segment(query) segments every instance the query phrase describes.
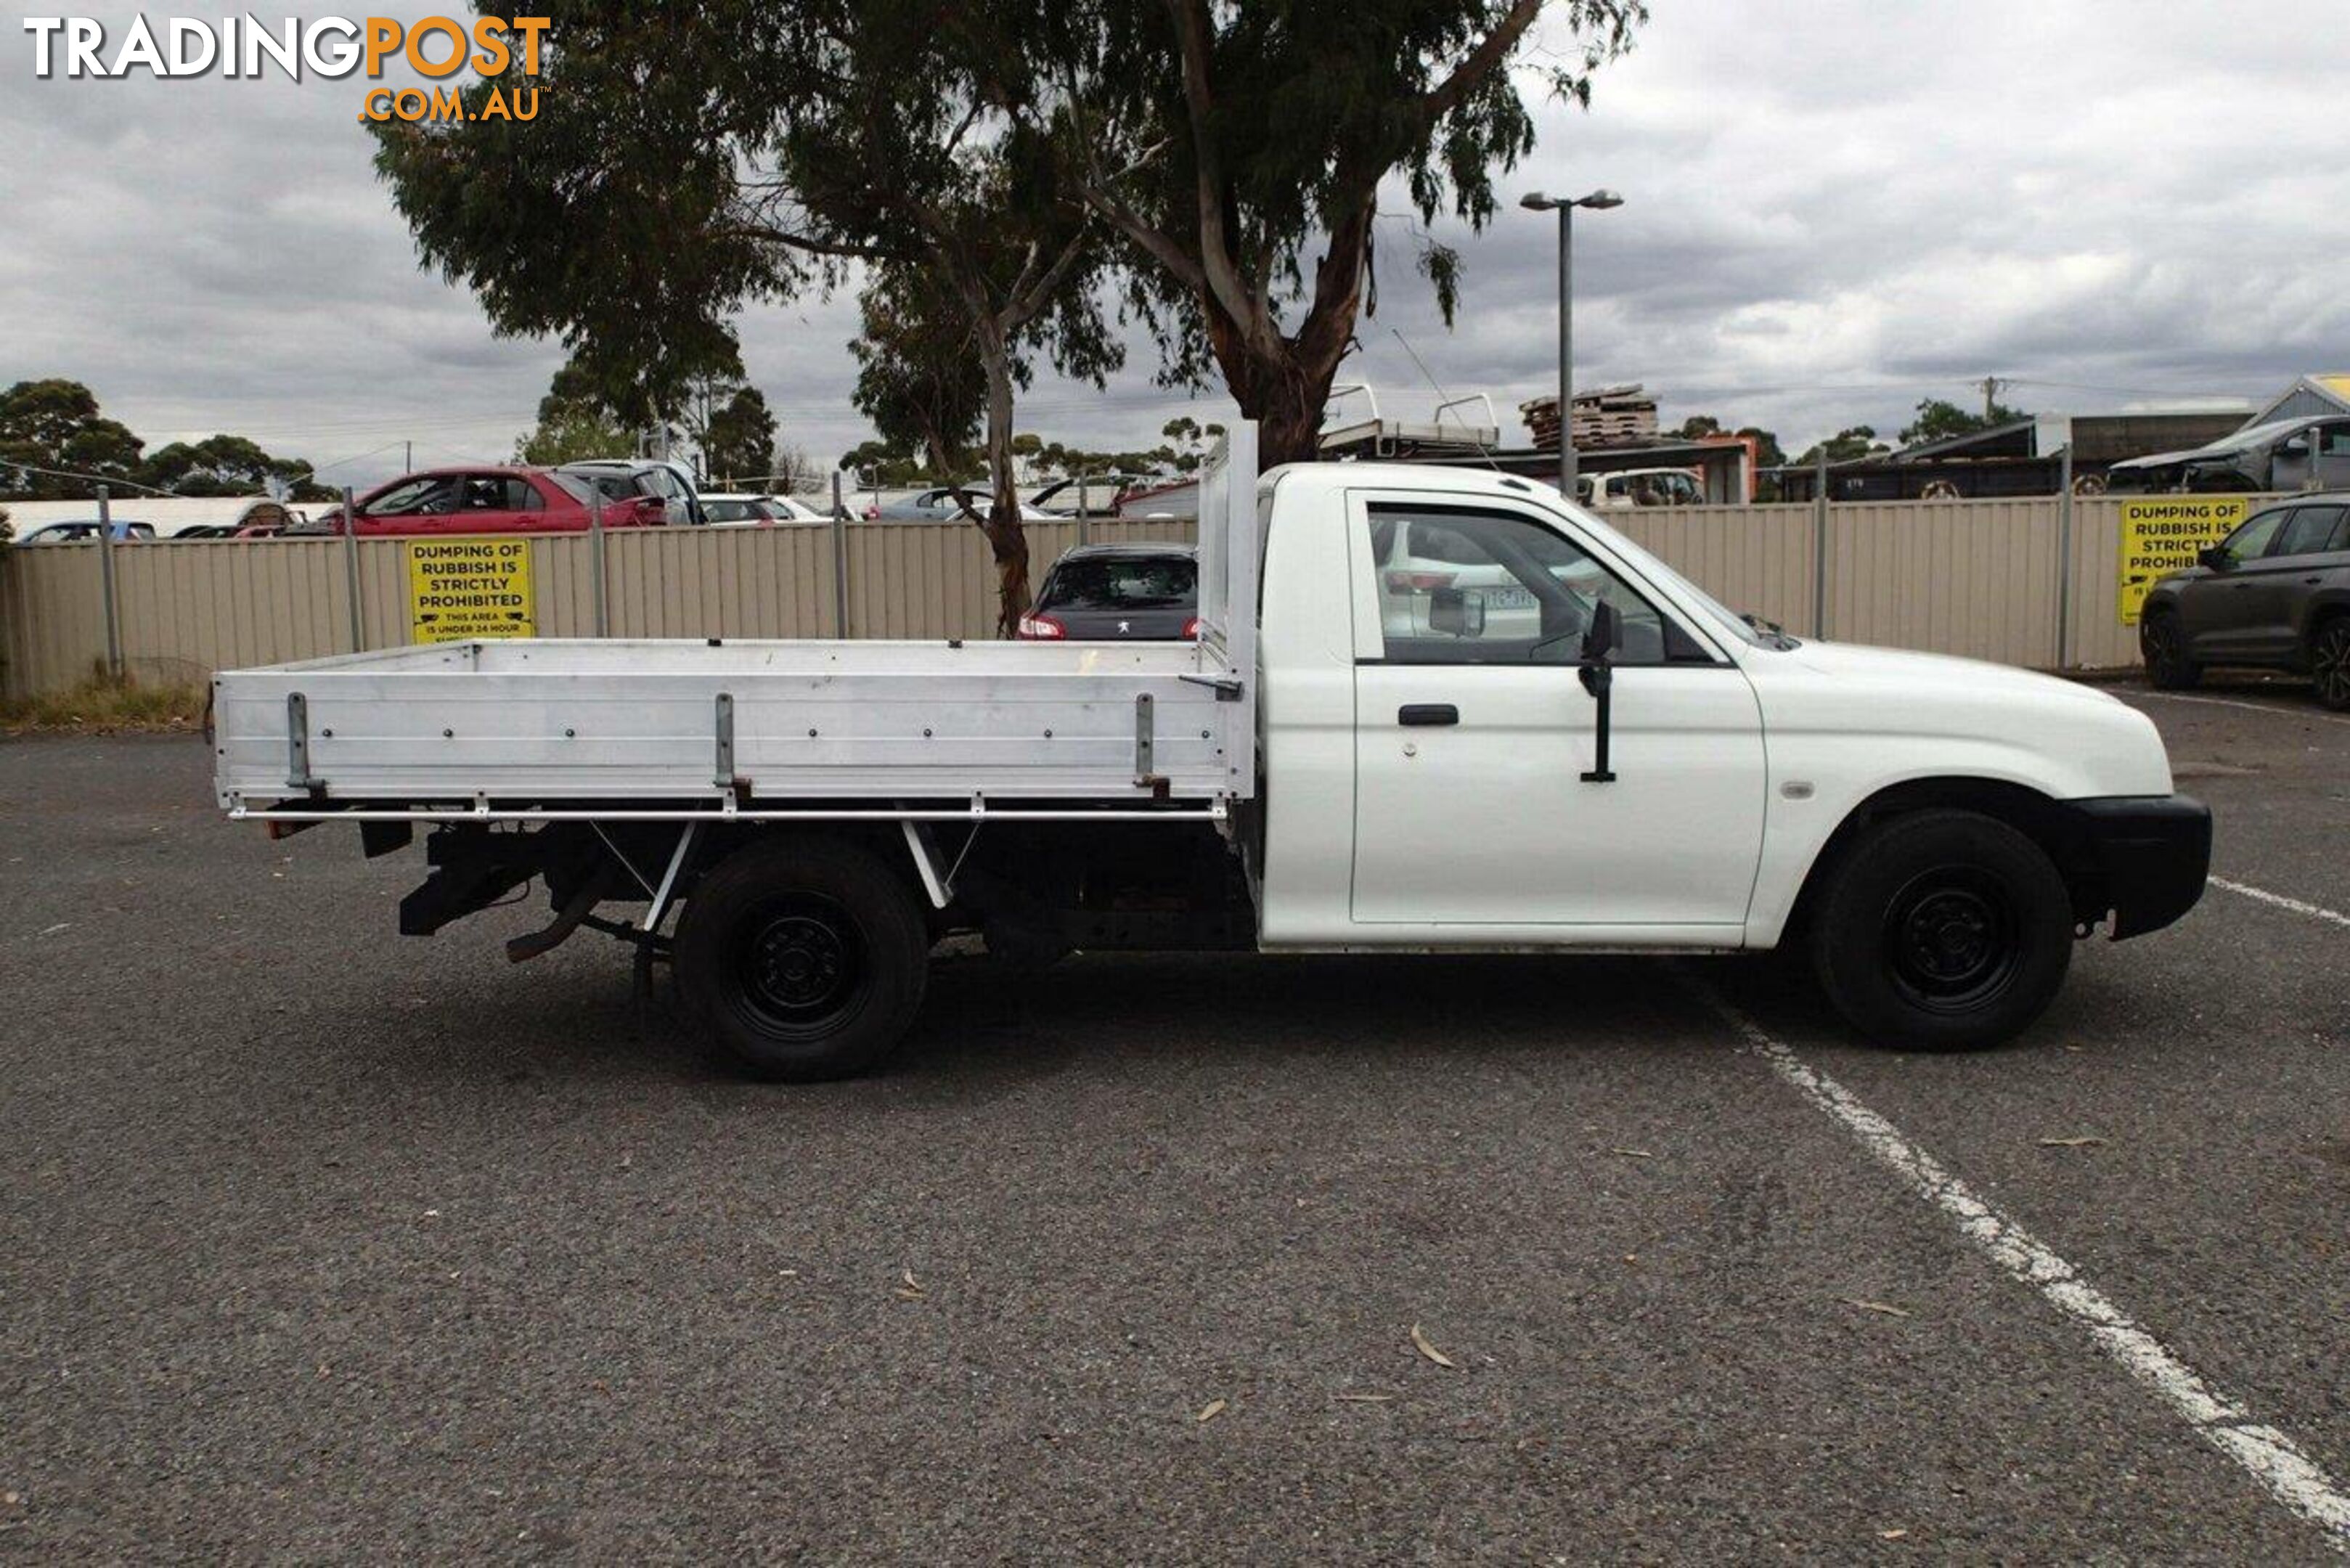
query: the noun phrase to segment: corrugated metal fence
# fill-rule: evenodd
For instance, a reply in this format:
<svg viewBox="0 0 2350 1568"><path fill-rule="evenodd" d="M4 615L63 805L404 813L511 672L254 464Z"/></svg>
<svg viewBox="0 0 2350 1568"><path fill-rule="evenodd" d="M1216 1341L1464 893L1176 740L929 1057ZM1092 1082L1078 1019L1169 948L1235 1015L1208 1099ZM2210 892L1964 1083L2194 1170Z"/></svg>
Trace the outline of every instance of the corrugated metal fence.
<svg viewBox="0 0 2350 1568"><path fill-rule="evenodd" d="M1611 512L1607 519L1731 605L1776 619L1798 634L1960 654L2033 667L2106 668L2136 660L2135 633L2117 619L2118 502L2085 499L2073 504L2069 589L2059 559L2064 508L2055 497L2012 501L1853 504L1830 506L1824 523L1812 504ZM605 537L609 632L619 637L990 637L995 575L979 531L960 523L854 523L841 531L847 556L847 626L837 611L834 531L827 525L615 531ZM351 598L341 539L130 543L114 549L123 664L140 681L203 680L214 670L324 656L353 648ZM105 668L107 639L98 545L14 548L0 554L0 691L20 697L67 690ZM576 534L531 541L540 633L588 637L595 631L592 542ZM397 646L410 632L401 542L363 539L357 547L363 646ZM1191 538L1189 523L1096 519L1088 530L1097 542ZM1074 522L1030 525L1036 571L1078 541Z"/></svg>

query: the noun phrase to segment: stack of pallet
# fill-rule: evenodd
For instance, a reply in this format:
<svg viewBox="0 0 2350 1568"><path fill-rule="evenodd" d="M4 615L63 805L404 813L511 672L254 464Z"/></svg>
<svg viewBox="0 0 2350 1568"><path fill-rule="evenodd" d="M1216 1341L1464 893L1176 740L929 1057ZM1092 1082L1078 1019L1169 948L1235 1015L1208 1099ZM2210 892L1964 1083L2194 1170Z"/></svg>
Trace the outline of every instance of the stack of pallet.
<svg viewBox="0 0 2350 1568"><path fill-rule="evenodd" d="M1654 441L1659 433L1656 400L1647 395L1639 383L1575 392L1573 401L1574 441L1578 451ZM1548 396L1520 404L1520 410L1530 429L1536 447L1555 450L1558 444L1558 400Z"/></svg>

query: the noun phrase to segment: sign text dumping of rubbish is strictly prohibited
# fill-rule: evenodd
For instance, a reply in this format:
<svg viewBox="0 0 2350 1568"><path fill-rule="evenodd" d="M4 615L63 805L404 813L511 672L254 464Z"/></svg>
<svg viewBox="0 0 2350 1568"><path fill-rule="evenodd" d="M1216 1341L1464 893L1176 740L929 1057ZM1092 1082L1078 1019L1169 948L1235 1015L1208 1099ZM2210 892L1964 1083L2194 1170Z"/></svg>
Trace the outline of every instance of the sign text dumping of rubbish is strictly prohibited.
<svg viewBox="0 0 2350 1568"><path fill-rule="evenodd" d="M536 625L528 541L521 537L411 539L405 544L412 643L536 636Z"/></svg>

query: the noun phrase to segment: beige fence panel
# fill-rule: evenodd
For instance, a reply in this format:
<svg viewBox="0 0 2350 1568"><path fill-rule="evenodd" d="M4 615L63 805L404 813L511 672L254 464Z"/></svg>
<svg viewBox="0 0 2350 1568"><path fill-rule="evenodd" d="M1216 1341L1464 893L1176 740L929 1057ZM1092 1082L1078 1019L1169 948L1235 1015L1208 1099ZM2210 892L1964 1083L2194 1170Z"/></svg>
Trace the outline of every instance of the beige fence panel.
<svg viewBox="0 0 2350 1568"><path fill-rule="evenodd" d="M2057 661L2058 509L2047 500L2033 501L1905 502L1853 504L1831 509L1828 537L1829 587L1825 635L1834 639L1954 654L2015 664L2052 668Z"/></svg>
<svg viewBox="0 0 2350 1568"><path fill-rule="evenodd" d="M838 625L831 525L611 531L604 541L609 632L638 637L984 639L994 634L997 577L984 536L967 523L861 522L847 525L848 621ZM1830 509L1826 636L2043 667L2057 665L2062 508L2057 497L2005 502L1846 504ZM214 670L341 653L353 646L344 541L314 539L139 543L116 550L123 647L130 672L145 680L199 680ZM1810 636L1815 628L1814 509L1802 504L1607 512L1606 519L1729 604ZM102 667L106 645L95 544L0 551L0 679L13 696L65 691ZM2074 505L2064 663L2108 668L2136 661L2135 634L2116 618L2119 503L2087 499ZM590 636L596 628L595 545L583 535L534 538L531 563L541 636ZM369 538L357 544L365 647L397 647L411 635L403 540ZM1094 519L1084 531L1094 543L1192 541L1191 520ZM1029 525L1032 578L1079 539L1074 520Z"/></svg>
<svg viewBox="0 0 2350 1568"><path fill-rule="evenodd" d="M1799 634L1808 634L1814 624L1814 512L1808 504L1608 510L1604 519L1734 609L1773 620Z"/></svg>

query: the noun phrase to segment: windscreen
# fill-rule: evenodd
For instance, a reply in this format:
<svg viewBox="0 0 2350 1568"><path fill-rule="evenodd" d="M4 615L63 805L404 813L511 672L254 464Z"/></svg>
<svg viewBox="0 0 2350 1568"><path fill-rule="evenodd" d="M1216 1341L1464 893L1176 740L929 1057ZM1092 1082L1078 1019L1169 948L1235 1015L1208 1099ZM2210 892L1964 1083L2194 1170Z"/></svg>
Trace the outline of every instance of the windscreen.
<svg viewBox="0 0 2350 1568"><path fill-rule="evenodd" d="M1188 607L1197 601L1197 566L1191 557L1170 556L1106 557L1065 561L1055 567L1044 604L1048 607L1109 610Z"/></svg>

